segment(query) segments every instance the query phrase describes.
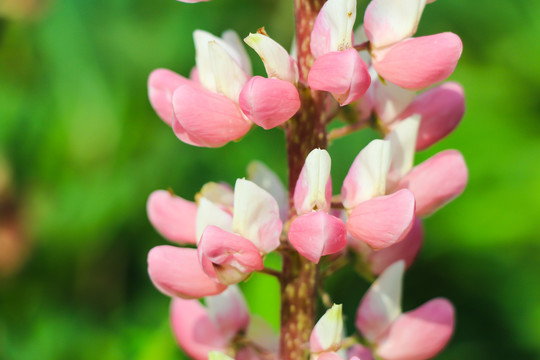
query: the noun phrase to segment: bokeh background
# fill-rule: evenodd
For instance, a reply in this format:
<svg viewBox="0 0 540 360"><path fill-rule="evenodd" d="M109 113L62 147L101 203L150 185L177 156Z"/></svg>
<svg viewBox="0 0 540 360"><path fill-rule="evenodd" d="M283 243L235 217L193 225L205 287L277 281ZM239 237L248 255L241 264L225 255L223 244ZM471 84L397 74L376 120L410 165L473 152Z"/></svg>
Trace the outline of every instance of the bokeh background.
<svg viewBox="0 0 540 360"><path fill-rule="evenodd" d="M258 159L275 169L282 179L286 177L283 133L255 129L242 140L219 149L199 149L182 144L153 112L146 97L146 78L154 68L165 67L187 75L195 60L191 32L199 27L217 34L230 27L244 36L262 26L287 48L291 45L292 27L292 0L220 0L192 5L167 0L0 0L0 359L184 359L169 330L168 299L153 288L146 273L146 254L151 247L166 243L149 225L145 211L146 196L155 189L171 187L178 194L190 200L205 182L219 180L233 183L251 160ZM409 310L436 296L448 296L457 307L457 329L451 344L437 359L540 359L540 99L540 3L536 0L440 0L426 8L418 34L452 31L463 37L464 54L452 78L465 86L468 111L458 130L442 142L417 156L418 162L443 149L456 148L464 153L470 170L470 183L461 197L425 221L426 239L423 251L405 278L404 309ZM277 283L263 275L255 276L243 286L251 309L278 327ZM344 303L350 330L359 299L368 285L347 268L334 276L328 286L336 301ZM333 157L334 184L340 184L355 155L374 135L366 131L337 141L328 149ZM256 74L264 69L250 50ZM359 20L367 1L360 0Z"/></svg>

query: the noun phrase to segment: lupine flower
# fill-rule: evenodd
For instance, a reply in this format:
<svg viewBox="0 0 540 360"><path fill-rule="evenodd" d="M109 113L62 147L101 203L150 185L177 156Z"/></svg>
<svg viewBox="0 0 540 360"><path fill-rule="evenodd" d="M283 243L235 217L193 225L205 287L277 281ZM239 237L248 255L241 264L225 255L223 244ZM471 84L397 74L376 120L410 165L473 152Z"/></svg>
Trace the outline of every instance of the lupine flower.
<svg viewBox="0 0 540 360"><path fill-rule="evenodd" d="M353 36L357 0L327 0L316 17L296 2L300 64L310 67L306 83L299 83L298 61L261 29L243 39L262 59L268 77L251 76L251 65L240 38L230 30L220 38L198 29L194 34L197 62L188 79L163 68L155 71L149 77L149 98L156 112L183 143L216 148L245 135L253 122L267 130L284 124L304 105L310 121L295 119L287 128L288 156L293 175L313 144L325 145L325 132L322 126L337 113L344 114L329 97L315 90L329 92L342 107L355 101L360 121L337 131L332 139L369 124L385 137L371 142L356 156L339 194L332 200L331 160L327 150L315 149L308 153L292 194L288 194L276 175L261 163L250 164L248 180L239 178L233 187L222 183L207 183L195 197L195 203L160 189L150 195L147 206L150 222L163 237L187 248L166 245L154 247L148 254L148 273L157 289L172 297L171 320L177 341L195 360L264 360L277 358L277 343L264 344L248 334L250 317L244 300L235 285L258 270L279 278L283 291L281 357L290 358L307 351L309 313L320 279L342 265L341 261L326 267L315 266L324 255L345 256L345 245L358 254L360 271L380 275L366 293L358 309L356 324L363 342L343 350L343 323L341 305L334 305L316 324L308 341L312 360L423 360L435 356L448 342L454 327L454 307L445 299L434 299L412 311L401 312L401 291L404 268L412 263L422 244L422 217L430 214L464 191L468 172L460 152L447 150L414 167L414 155L449 134L460 122L464 110L463 89L455 83L445 83L415 96L415 91L442 81L451 74L462 51L461 40L451 32L412 39L427 0L372 0L365 13L364 23ZM264 256L278 248L284 262L282 270L264 269ZM196 298L206 297L204 306ZM318 136L309 141L303 136ZM356 337L347 338L347 346ZM287 234L281 233L285 222ZM264 339L275 339L270 333Z"/></svg>
<svg viewBox="0 0 540 360"><path fill-rule="evenodd" d="M240 109L238 103L239 94L243 86L248 80L251 72L249 60L236 33L232 31L225 32L222 38L218 38L202 30L198 30L193 33L196 51L196 75L191 81L167 70L160 69L156 70L150 75L148 83L150 100L156 111L165 122L171 125L176 135L181 141L196 146L219 147L246 134L251 125Z"/></svg>
<svg viewBox="0 0 540 360"><path fill-rule="evenodd" d="M256 124L266 129L272 128L282 124L293 116L300 107L300 100L296 85L298 81L298 70L296 62L283 47L267 35L263 28L258 33L250 35L243 40L258 53L264 63L268 78L258 76L252 77L243 88L240 94L240 106L245 115Z"/></svg>
<svg viewBox="0 0 540 360"><path fill-rule="evenodd" d="M379 357L385 360L422 360L431 358L441 351L448 342L453 332L454 324L454 308L448 300L441 298L431 300L413 311L402 313L401 308L401 292L404 263L400 261L387 268L371 286L360 304L356 319L356 326L360 332L370 343L374 344L374 353Z"/></svg>
<svg viewBox="0 0 540 360"><path fill-rule="evenodd" d="M196 298L220 293L229 285L243 280L253 272L263 268L263 256L272 251L279 245L279 237L282 225L279 208L275 199L267 192L248 180L238 179L234 194L228 186L222 184L210 183L204 186L197 197L198 206L165 191L156 191L149 197L148 211L152 224L168 239L182 243L197 244L198 249L179 248L167 245L154 247L148 255L148 271L153 282L159 290L170 296L176 296L184 298Z"/></svg>
<svg viewBox="0 0 540 360"><path fill-rule="evenodd" d="M391 147L391 163L387 183L390 192L400 189L408 189L413 192L416 202L416 216L424 216L429 215L462 193L466 185L468 177L467 167L461 154L455 150L446 150L439 153L413 168L414 155L417 142L416 140L420 121L419 117L415 115L398 123L392 132L387 135L386 139L390 141Z"/></svg>
<svg viewBox="0 0 540 360"><path fill-rule="evenodd" d="M308 83L312 89L330 92L342 107L358 99L368 90L371 79L365 63L352 45L352 33L356 15L356 0L328 0L321 9L314 24L310 43L311 51L316 59L308 75Z"/></svg>
<svg viewBox="0 0 540 360"><path fill-rule="evenodd" d="M164 69L158 69L151 73L148 83L150 101L159 116L172 127L176 135L181 141L195 146L218 147L244 136L251 127L251 121L264 128L269 129L280 125L292 117L300 108L300 101L296 85L298 78L298 69L295 61L282 47L263 32L249 35L245 41L258 52L264 60L269 79L258 76L251 77L251 63L236 33L227 30L220 39L202 30L196 30L194 34L196 53L196 67L189 80L171 71Z"/></svg>
<svg viewBox="0 0 540 360"><path fill-rule="evenodd" d="M412 226L414 217L415 201L413 193L405 189L387 195L386 182L391 163L390 152L390 142L383 140L372 140L359 154L354 161L344 181L341 192L342 202L349 215L347 223L347 228L351 235L367 244L374 249L382 249L400 241L405 237Z"/></svg>
<svg viewBox="0 0 540 360"><path fill-rule="evenodd" d="M198 247L199 255L203 269L211 277L216 278L226 284L232 284L243 280L255 270L262 270L263 266L262 257L279 246L279 238L282 228L282 224L279 214L279 208L275 199L268 193L249 180L238 179L235 186L234 195L234 208L231 229L223 229L216 226L207 226L202 234Z"/></svg>
<svg viewBox="0 0 540 360"><path fill-rule="evenodd" d="M370 49L373 59L373 65L378 74L392 83L405 88L416 89L424 88L444 80L453 72L462 52L462 43L458 36L449 32L415 38L410 37L415 34L421 16L426 3L432 1L420 0L372 0L367 7L364 17L364 27L366 35L370 43Z"/></svg>
<svg viewBox="0 0 540 360"><path fill-rule="evenodd" d="M289 241L298 252L312 262L318 263L322 256L338 252L346 246L346 229L342 220L328 213L330 211L332 194L332 186L330 172L331 160L327 150L313 149L307 157L296 184L294 196L294 203L298 216L292 222L289 229Z"/></svg>

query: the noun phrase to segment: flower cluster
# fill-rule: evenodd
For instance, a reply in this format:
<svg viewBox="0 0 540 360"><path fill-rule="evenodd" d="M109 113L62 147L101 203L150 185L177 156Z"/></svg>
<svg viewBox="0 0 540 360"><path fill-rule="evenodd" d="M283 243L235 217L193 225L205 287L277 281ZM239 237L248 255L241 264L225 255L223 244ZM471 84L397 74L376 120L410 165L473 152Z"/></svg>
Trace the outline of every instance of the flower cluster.
<svg viewBox="0 0 540 360"><path fill-rule="evenodd" d="M181 141L195 146L218 147L244 136L254 123L266 129L282 126L288 129L304 105L302 96L323 96L320 119L331 119L349 104L350 124L323 134L311 133L331 140L370 125L382 135L359 151L336 195L333 191L330 154L322 147L293 154L290 158L303 160L289 194L276 175L262 163L251 163L246 178L238 178L233 187L223 183L207 183L191 202L162 189L151 193L146 206L150 222L163 237L184 247L165 245L155 247L148 253L148 273L157 289L173 298L171 316L177 342L195 359L255 359L280 358L285 354L283 338L316 360L347 359L423 360L434 356L448 343L454 327L454 309L447 299L434 299L415 310L401 313L401 285L404 269L412 264L423 243L422 218L431 214L463 192L469 175L462 155L457 150L445 150L415 166L414 155L445 137L459 124L464 112L464 95L460 84L449 82L415 93L445 80L453 71L462 52L461 40L452 32L413 38L427 0L371 0L364 15L364 23L354 32L356 0L327 0L314 20L309 39L309 52L313 59L306 79L300 79L299 62L261 28L243 40L262 58L268 77L252 76L250 61L237 34L229 30L219 38L201 30L195 31L196 65L188 79L164 68L153 71L148 81L150 102L159 116L168 124ZM341 304L332 306L314 327L309 340L292 325L292 333L282 336L279 350L273 334L250 325L250 315L237 285L259 271L278 277L284 290L292 286L284 274L314 271L311 282L299 285L315 289L324 276L317 276L318 270L349 262L370 281L378 275L359 305L356 323L358 334L344 339ZM274 251L294 261L284 262L283 269L267 269L264 264L265 256ZM205 297L206 308L196 300ZM309 95L304 95L297 89L308 89ZM304 148L291 146L288 152ZM308 140L295 138L296 144Z"/></svg>

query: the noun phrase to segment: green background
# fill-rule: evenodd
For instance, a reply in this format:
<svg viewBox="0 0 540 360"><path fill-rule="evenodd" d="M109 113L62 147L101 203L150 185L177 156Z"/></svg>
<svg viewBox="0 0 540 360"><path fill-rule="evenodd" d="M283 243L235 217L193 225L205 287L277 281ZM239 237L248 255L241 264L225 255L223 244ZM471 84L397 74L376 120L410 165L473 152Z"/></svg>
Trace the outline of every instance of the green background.
<svg viewBox="0 0 540 360"><path fill-rule="evenodd" d="M147 100L146 78L154 68L165 67L186 75L195 62L191 33L197 27L218 34L229 27L244 36L262 26L288 49L292 34L292 0L219 0L191 5L169 0L0 0L0 179L11 176L11 184L1 189L0 226L19 226L14 257L20 256L21 264L3 268L0 278L0 359L183 359L170 331L168 316L169 299L154 289L146 274L146 254L151 247L167 243L151 228L145 213L145 200L152 190L172 187L176 193L190 200L205 182L220 180L233 183L251 160L260 159L286 179L284 139L280 130L253 129L242 141L217 149L201 149L182 144L154 113ZM426 7L417 35L449 31L459 34L464 44L464 54L452 78L464 85L468 110L459 128L442 142L416 156L418 162L443 149L453 147L463 152L469 167L470 179L465 194L425 221L426 239L423 251L405 278L404 310L411 309L438 295L450 298L457 308L457 329L451 344L437 359L540 359L540 46L540 2L533 0L440 0ZM243 286L253 312L265 316L277 327L278 302L276 282L263 275L256 275ZM337 303L343 301L350 331L357 305L367 284L349 270L343 270L328 283ZM373 135L364 131L335 142L329 150L333 158L334 193L338 190L352 159ZM264 70L250 49L256 74ZM367 2L360 0L358 22Z"/></svg>

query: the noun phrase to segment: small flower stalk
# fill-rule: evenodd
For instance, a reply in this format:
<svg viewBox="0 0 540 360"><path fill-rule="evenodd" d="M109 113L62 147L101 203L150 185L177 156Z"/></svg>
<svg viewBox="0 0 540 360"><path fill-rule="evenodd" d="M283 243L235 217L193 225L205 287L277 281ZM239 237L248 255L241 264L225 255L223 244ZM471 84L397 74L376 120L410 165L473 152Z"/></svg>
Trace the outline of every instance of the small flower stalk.
<svg viewBox="0 0 540 360"><path fill-rule="evenodd" d="M440 83L453 73L462 52L462 42L456 34L444 33L414 38L424 7L433 6L429 0L371 0L359 25L355 0L295 0L296 48L291 53L270 37L263 27L242 38L229 29L220 38L200 29L193 34L196 53L195 66L188 78L163 68L151 72L148 82L149 103L181 142L198 147L220 147L244 137L253 126L283 129L287 141L288 183L284 185L273 171L260 162L253 162L234 184L209 182L191 199L183 199L170 190L155 190L148 198L147 211L150 222L161 236L174 244L156 246L148 253L148 272L154 287L171 298L170 319L176 342L194 360L260 359L367 360L421 360L433 358L448 344L454 331L455 309L449 300L437 297L412 310L401 308L403 276L420 252L423 241L422 220L464 192L469 174L463 156L456 150L443 150L421 163L415 162L415 153L430 147L453 131L460 122L465 111L463 87L454 82ZM335 268L352 265L371 285L359 303L353 335L345 333L342 305L331 303L331 294L324 293L324 283ZM278 333L250 313L241 291L241 284L257 272L274 276L281 286L281 309L280 328ZM357 154L342 184L332 181L332 158L329 143L368 126L377 131L380 137L354 150ZM250 58L244 43L262 60L266 75L252 75ZM283 259L281 268L266 268L265 257L276 251ZM343 115L349 120L347 124L328 131L328 123ZM317 309L319 294L326 309Z"/></svg>

